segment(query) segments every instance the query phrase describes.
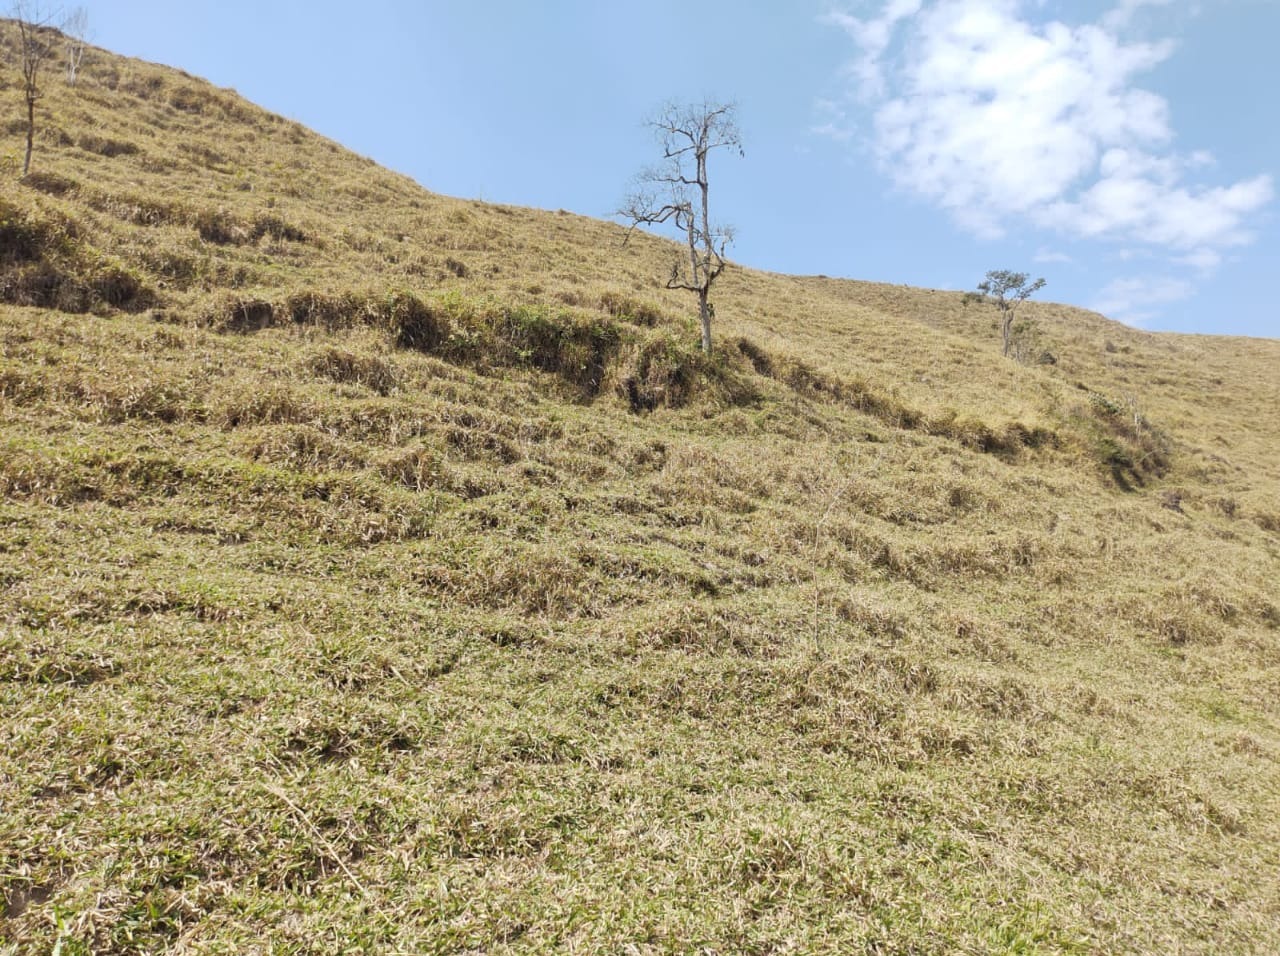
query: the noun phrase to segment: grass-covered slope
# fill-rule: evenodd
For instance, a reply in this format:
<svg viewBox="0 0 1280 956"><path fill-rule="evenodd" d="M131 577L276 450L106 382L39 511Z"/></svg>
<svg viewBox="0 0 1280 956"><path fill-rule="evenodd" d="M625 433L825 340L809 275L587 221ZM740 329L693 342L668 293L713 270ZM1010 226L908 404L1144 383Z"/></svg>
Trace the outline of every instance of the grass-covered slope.
<svg viewBox="0 0 1280 956"><path fill-rule="evenodd" d="M715 359L701 360L688 301L660 288L668 246L583 217L444 199L190 76L93 51L76 89L50 82L32 178L0 185L0 896L0 952L243 952L1270 952L1280 947L1280 343L1144 334L1064 306L1033 307L1057 365L1026 367L1000 359L993 316L954 294L732 269L722 278ZM18 123L1 127L0 160L19 151ZM5 24L5 83L13 84L13 31ZM17 89L0 89L16 121Z"/></svg>

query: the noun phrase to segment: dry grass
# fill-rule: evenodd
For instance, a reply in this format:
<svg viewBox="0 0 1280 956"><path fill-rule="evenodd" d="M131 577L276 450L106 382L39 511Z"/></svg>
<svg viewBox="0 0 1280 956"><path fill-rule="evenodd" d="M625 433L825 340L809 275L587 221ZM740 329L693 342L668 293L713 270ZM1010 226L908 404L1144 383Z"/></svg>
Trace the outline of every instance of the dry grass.
<svg viewBox="0 0 1280 956"><path fill-rule="evenodd" d="M0 807L0 952L1244 952L1280 949L1280 595L1279 343L1145 334L1060 305L1029 306L1057 365L1028 367L1000 359L994 316L943 292L729 270L717 303L719 355L701 358L688 301L661 288L667 245L591 219L440 198L234 96L173 71L90 51L75 91L50 84L33 177L0 191ZM134 278L146 305L93 283L111 271ZM0 156L19 148L16 127L0 138ZM58 294L33 299L38 271Z"/></svg>

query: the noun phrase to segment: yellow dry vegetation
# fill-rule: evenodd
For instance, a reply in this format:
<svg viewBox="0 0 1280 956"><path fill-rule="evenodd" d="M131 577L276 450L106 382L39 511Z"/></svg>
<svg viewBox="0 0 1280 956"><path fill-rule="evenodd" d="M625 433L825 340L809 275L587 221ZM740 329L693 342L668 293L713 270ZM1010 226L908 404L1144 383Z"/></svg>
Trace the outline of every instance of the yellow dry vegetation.
<svg viewBox="0 0 1280 956"><path fill-rule="evenodd" d="M183 73L90 49L74 89L50 77L29 178L13 171L23 140L13 69L0 70L0 167L0 952L1271 952L1280 938L1280 341L1148 334L1063 305L1028 303L1055 365L1003 360L993 312L954 293L730 268L717 288L717 354L700 356L691 300L661 288L672 246L587 217L440 197L292 123ZM16 31L1 23L0 52L13 63Z"/></svg>

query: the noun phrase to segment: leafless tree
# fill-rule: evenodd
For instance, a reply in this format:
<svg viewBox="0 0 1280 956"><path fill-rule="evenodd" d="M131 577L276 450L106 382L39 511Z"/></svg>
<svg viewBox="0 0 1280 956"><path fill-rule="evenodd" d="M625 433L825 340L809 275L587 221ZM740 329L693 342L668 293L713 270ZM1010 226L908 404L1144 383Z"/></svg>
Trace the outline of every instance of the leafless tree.
<svg viewBox="0 0 1280 956"><path fill-rule="evenodd" d="M67 81L71 86L76 84L81 63L88 44L89 30L89 18L87 9L82 6L73 9L64 20L62 28L66 38L67 66Z"/></svg>
<svg viewBox="0 0 1280 956"><path fill-rule="evenodd" d="M52 54L57 33L55 27L56 13L42 9L39 0L15 0L11 8L11 14L17 23L20 35L22 84L27 116L27 133L26 150L22 173L24 177L29 173L34 141L36 104L43 95L40 86L40 71Z"/></svg>
<svg viewBox="0 0 1280 956"><path fill-rule="evenodd" d="M640 174L636 190L617 213L630 221L631 227L668 224L680 232L688 245L687 263L682 256L674 262L666 287L692 291L698 295L703 352L711 353L711 321L715 311L710 301L711 287L727 265L723 253L734 236L731 227L712 224L709 214L708 155L717 148L728 148L744 154L734 104L705 102L694 104L670 104L650 123L663 149L663 163Z"/></svg>

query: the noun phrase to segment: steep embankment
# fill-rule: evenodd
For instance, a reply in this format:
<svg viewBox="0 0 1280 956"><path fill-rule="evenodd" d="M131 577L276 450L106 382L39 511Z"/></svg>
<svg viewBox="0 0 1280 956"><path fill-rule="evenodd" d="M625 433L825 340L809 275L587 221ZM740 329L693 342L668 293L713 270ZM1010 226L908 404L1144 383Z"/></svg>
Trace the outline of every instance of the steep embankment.
<svg viewBox="0 0 1280 956"><path fill-rule="evenodd" d="M723 277L717 359L700 359L687 301L660 288L668 246L583 217L445 199L198 79L94 50L75 89L51 82L33 177L0 190L0 757L0 943L20 952L145 950L802 952L1266 951L1280 946L1280 462L1280 342L1147 335L1063 306L1034 306L1054 367L1002 361L989 315L949 293L733 270ZM2 128L5 155L20 142L17 124Z"/></svg>

